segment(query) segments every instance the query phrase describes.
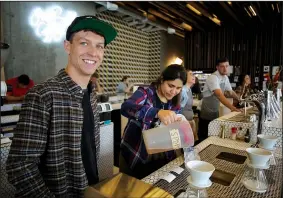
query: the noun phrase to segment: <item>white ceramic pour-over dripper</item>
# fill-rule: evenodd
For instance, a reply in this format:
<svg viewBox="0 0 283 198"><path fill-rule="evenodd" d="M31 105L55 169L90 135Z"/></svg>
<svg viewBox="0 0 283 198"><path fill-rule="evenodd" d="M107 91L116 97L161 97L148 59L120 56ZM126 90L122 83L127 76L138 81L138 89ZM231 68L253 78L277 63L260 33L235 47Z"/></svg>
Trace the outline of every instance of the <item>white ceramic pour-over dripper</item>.
<svg viewBox="0 0 283 198"><path fill-rule="evenodd" d="M259 138L260 146L265 149L269 150L273 150L276 143L278 139L278 137L270 135L268 135L260 134L256 136Z"/></svg>
<svg viewBox="0 0 283 198"><path fill-rule="evenodd" d="M186 168L189 169L190 173L190 179L189 177L190 182L193 186L200 187L208 187L211 182L209 179L215 170L215 167L211 164L205 161L193 160L194 161L190 161L185 164Z"/></svg>
<svg viewBox="0 0 283 198"><path fill-rule="evenodd" d="M251 165L260 166L266 166L267 164L267 163L272 155L272 153L271 152L264 149L258 148L247 148L246 150L248 154L248 159L249 157L250 163Z"/></svg>

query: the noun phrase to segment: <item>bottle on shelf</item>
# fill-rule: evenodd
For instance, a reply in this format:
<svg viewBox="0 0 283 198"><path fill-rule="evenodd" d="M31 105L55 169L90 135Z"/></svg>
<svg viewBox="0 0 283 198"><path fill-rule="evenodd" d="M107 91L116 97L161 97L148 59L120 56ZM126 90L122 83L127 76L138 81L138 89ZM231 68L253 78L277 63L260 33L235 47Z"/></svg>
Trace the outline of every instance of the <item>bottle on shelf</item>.
<svg viewBox="0 0 283 198"><path fill-rule="evenodd" d="M232 127L231 130L231 138L232 140L236 140L237 132L237 128L236 127Z"/></svg>
<svg viewBox="0 0 283 198"><path fill-rule="evenodd" d="M225 139L225 125L221 125L220 137L223 139Z"/></svg>
<svg viewBox="0 0 283 198"><path fill-rule="evenodd" d="M248 128L247 131L245 135L245 142L248 143L250 142L250 133Z"/></svg>

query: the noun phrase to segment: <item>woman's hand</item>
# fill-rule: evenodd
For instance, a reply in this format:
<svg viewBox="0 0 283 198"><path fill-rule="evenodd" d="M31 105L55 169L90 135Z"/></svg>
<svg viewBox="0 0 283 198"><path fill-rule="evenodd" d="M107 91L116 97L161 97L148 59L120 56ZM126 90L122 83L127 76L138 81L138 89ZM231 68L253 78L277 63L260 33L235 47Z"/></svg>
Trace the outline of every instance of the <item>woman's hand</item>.
<svg viewBox="0 0 283 198"><path fill-rule="evenodd" d="M161 122L166 125L173 123L177 121L181 121L182 119L181 117L177 116L175 112L170 110L160 110L157 115Z"/></svg>

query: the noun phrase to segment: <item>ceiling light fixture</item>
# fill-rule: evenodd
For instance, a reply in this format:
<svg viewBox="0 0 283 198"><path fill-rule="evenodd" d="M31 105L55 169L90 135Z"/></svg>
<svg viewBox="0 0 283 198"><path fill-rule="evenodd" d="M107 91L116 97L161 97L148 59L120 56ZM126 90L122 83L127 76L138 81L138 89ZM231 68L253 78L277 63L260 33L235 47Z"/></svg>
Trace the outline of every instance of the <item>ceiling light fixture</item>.
<svg viewBox="0 0 283 198"><path fill-rule="evenodd" d="M175 29L169 27L168 26L167 31L169 34L173 34L177 31Z"/></svg>
<svg viewBox="0 0 283 198"><path fill-rule="evenodd" d="M209 17L210 21L211 20L218 25L221 26L221 22L218 18L214 17L215 18Z"/></svg>
<svg viewBox="0 0 283 198"><path fill-rule="evenodd" d="M249 16L250 17L252 17L248 10L247 10L245 6L244 8Z"/></svg>
<svg viewBox="0 0 283 198"><path fill-rule="evenodd" d="M277 3L276 6L277 4L278 13L280 13L279 5Z"/></svg>
<svg viewBox="0 0 283 198"><path fill-rule="evenodd" d="M175 64L181 65L183 61L181 58L177 57L176 58L175 60L174 63Z"/></svg>
<svg viewBox="0 0 283 198"><path fill-rule="evenodd" d="M117 5L113 3L107 2L106 6L108 10L113 11L117 11L118 9L118 5Z"/></svg>
<svg viewBox="0 0 283 198"><path fill-rule="evenodd" d="M227 2L229 3L227 4L232 5L232 2L230 1Z"/></svg>
<svg viewBox="0 0 283 198"><path fill-rule="evenodd" d="M194 12L199 15L202 15L202 13L198 10L189 4L186 4L187 7Z"/></svg>
<svg viewBox="0 0 283 198"><path fill-rule="evenodd" d="M181 25L181 27L182 27L187 30L190 31L192 31L192 26L189 25L183 22Z"/></svg>
<svg viewBox="0 0 283 198"><path fill-rule="evenodd" d="M255 16L257 15L255 11L252 6L249 6L249 8L251 11L254 17Z"/></svg>

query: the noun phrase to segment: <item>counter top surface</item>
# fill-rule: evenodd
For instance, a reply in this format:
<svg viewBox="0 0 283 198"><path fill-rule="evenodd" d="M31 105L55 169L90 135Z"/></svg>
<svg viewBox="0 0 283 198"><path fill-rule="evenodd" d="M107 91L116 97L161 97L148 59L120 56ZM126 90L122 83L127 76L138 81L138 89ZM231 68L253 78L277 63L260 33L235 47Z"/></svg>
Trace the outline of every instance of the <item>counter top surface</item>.
<svg viewBox="0 0 283 198"><path fill-rule="evenodd" d="M237 141L229 139L222 139L216 136L210 136L202 142L196 146L195 145L195 149L199 152L206 148L207 147L212 144L240 150L245 151L245 149L250 147L252 145L241 141ZM162 177L167 174L173 169L177 167L178 167L184 163L184 159L183 156L181 156L170 162L156 171L144 178L142 180L148 183L153 184L157 182ZM279 147L277 147L274 152L274 156L278 158L282 159L282 149Z"/></svg>
<svg viewBox="0 0 283 198"><path fill-rule="evenodd" d="M248 197L252 198L279 197L281 192L281 176L282 163L281 148L276 148L274 156L277 158L277 164L272 166L267 170L265 172L268 183L268 190L264 193L258 193L251 191L244 187L241 181L242 178L246 169L246 162L249 160L246 158L244 163L234 163L226 160L215 158L222 152L226 152L247 157L245 149L251 146L251 144L225 139L221 139L217 137L209 137L194 148L199 151L202 160L211 163L215 166L216 171L223 171L234 176L230 184L227 185L218 183L218 182L211 179L213 182L211 187L207 188L208 195L211 197ZM174 196L179 190L186 190L188 185L187 178L190 174L184 165L184 160L183 155L179 157L143 179L146 182L152 184L156 187L162 188ZM162 179L161 178L170 173L177 167L184 168L183 172L176 174L174 172L175 178L170 183Z"/></svg>
<svg viewBox="0 0 283 198"><path fill-rule="evenodd" d="M5 105L1 106L1 112L9 111L18 110L19 110L20 106L21 108L22 103L6 103L8 104L3 104Z"/></svg>

